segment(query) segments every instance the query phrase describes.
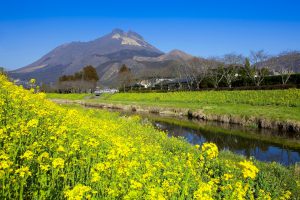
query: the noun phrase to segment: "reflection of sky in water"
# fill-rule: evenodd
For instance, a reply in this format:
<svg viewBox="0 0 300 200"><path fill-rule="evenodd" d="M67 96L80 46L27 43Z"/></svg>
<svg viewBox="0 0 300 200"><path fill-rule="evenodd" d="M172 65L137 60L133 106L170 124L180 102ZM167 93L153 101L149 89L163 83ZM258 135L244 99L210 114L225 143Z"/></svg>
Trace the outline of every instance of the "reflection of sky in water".
<svg viewBox="0 0 300 200"><path fill-rule="evenodd" d="M299 152L282 147L279 145L276 146L262 141L250 139L246 139L241 137L236 136L217 133L218 134L210 133L206 133L196 130L190 128L186 128L170 124L160 122L156 122L155 125L160 129L168 131L169 136L184 137L189 143L194 144L201 144L207 141L216 143L220 150L229 150L233 152L247 156L247 157L252 156L258 160L265 161L275 161L287 165L295 163L300 161L300 156Z"/></svg>

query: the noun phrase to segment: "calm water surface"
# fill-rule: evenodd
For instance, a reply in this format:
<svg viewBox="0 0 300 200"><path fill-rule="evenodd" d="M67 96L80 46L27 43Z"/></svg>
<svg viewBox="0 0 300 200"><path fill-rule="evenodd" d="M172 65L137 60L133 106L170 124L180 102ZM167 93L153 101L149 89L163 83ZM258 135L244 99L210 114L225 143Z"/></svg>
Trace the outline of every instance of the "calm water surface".
<svg viewBox="0 0 300 200"><path fill-rule="evenodd" d="M189 143L194 144L201 144L205 142L212 142L216 144L220 150L228 150L241 155L248 157L252 156L261 161L273 161L278 162L284 165L288 165L293 164L300 161L300 149L293 149L289 148L284 145L277 144L273 144L270 142L262 141L257 139L253 139L245 138L240 136L232 135L224 133L225 134L219 133L221 132L214 133L210 131L208 132L198 129L189 128L164 122L157 122L157 121L153 123L156 127L162 130L167 131L169 136L184 137Z"/></svg>

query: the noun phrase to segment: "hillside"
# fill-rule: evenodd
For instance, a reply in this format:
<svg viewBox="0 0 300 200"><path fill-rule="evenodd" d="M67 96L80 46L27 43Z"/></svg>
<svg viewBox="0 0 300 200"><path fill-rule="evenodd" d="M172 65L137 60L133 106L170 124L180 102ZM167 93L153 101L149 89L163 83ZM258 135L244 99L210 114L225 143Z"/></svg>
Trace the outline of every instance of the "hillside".
<svg viewBox="0 0 300 200"><path fill-rule="evenodd" d="M171 51L170 53L165 54L161 51L144 40L143 37L136 33L131 31L125 32L119 29L115 29L110 33L104 36L89 42L73 42L61 45L51 51L35 62L29 65L10 72L10 76L16 79L27 80L34 77L38 82L55 83L59 76L72 74L80 70L87 65L93 65L97 70L102 84L110 85L116 82L117 73L121 64L127 64L137 76L144 74L154 69L157 70L164 68L170 69L169 64L175 61L186 60L192 57L192 56L178 50Z"/></svg>

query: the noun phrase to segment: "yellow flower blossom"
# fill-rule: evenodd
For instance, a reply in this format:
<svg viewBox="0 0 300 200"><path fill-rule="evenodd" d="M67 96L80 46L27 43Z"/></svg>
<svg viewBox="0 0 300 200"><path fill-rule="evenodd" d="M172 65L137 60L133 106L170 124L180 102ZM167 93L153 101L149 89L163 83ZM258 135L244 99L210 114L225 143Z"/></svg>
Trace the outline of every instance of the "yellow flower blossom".
<svg viewBox="0 0 300 200"><path fill-rule="evenodd" d="M85 197L86 193L90 192L92 189L89 187L81 184L77 184L79 185L76 185L73 189L65 191L65 197L69 200L81 200Z"/></svg>
<svg viewBox="0 0 300 200"><path fill-rule="evenodd" d="M59 146L57 149L58 152L65 152L65 150L63 146Z"/></svg>
<svg viewBox="0 0 300 200"><path fill-rule="evenodd" d="M256 176L259 171L259 169L250 161L245 160L240 162L239 163L240 167L241 165L243 176L244 178L248 178L255 179Z"/></svg>
<svg viewBox="0 0 300 200"><path fill-rule="evenodd" d="M226 181L233 178L233 175L231 174L226 174L228 173L224 174L224 180Z"/></svg>
<svg viewBox="0 0 300 200"><path fill-rule="evenodd" d="M271 200L272 199L269 192L266 192L262 189L260 189L258 193L258 195L257 200Z"/></svg>
<svg viewBox="0 0 300 200"><path fill-rule="evenodd" d="M3 170L11 168L9 167L14 163L8 160L1 160L0 163L0 170Z"/></svg>
<svg viewBox="0 0 300 200"><path fill-rule="evenodd" d="M194 199L199 200L211 200L215 199L213 197L213 193L212 186L211 184L205 183L201 181L199 184L198 188L194 193Z"/></svg>
<svg viewBox="0 0 300 200"><path fill-rule="evenodd" d="M210 159L216 158L218 155L218 147L213 143L204 143L201 148L202 152L204 157Z"/></svg>
<svg viewBox="0 0 300 200"><path fill-rule="evenodd" d="M39 122L37 119L32 119L27 123L27 127L29 128L33 128L37 127L37 126Z"/></svg>
<svg viewBox="0 0 300 200"><path fill-rule="evenodd" d="M45 160L49 159L49 153L48 152L44 152L38 156L37 161L39 162L43 162L41 161Z"/></svg>
<svg viewBox="0 0 300 200"><path fill-rule="evenodd" d="M50 165L47 164L43 165L45 164L40 164L40 167L42 171L48 171L50 169Z"/></svg>
<svg viewBox="0 0 300 200"><path fill-rule="evenodd" d="M25 151L25 153L21 156L19 157L26 160L30 160L33 159L34 153L32 151L29 150Z"/></svg>
<svg viewBox="0 0 300 200"><path fill-rule="evenodd" d="M134 189L142 189L143 185L142 183L141 185L141 183L134 180L130 180L131 186L130 187Z"/></svg>
<svg viewBox="0 0 300 200"><path fill-rule="evenodd" d="M52 162L53 167L56 168L60 168L58 169L63 168L64 168L64 159L60 158L55 158Z"/></svg>
<svg viewBox="0 0 300 200"><path fill-rule="evenodd" d="M286 200L290 199L292 193L290 191L286 191L280 198L280 200Z"/></svg>
<svg viewBox="0 0 300 200"><path fill-rule="evenodd" d="M234 184L233 188L234 190L232 194L231 193L231 197L230 199L244 200L248 189L248 185L247 187L243 185L243 182L242 181L238 181Z"/></svg>
<svg viewBox="0 0 300 200"><path fill-rule="evenodd" d="M100 173L94 172L92 174L91 182L96 182L100 181L101 177L99 174Z"/></svg>
<svg viewBox="0 0 300 200"><path fill-rule="evenodd" d="M24 166L20 168L15 171L15 173L19 175L19 176L23 178L23 177L27 176L31 176L32 174L30 171L28 166Z"/></svg>

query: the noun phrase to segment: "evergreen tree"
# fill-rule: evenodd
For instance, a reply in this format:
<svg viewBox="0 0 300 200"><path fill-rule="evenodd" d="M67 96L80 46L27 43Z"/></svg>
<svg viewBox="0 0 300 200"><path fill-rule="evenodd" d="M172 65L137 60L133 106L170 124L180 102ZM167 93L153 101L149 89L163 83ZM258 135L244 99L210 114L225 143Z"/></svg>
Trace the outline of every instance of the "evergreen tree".
<svg viewBox="0 0 300 200"><path fill-rule="evenodd" d="M96 69L93 66L89 65L83 68L83 79L87 81L93 81L97 82L99 79Z"/></svg>
<svg viewBox="0 0 300 200"><path fill-rule="evenodd" d="M126 85L129 85L131 81L131 70L132 69L128 68L124 63L119 70L119 80L121 84L122 88L123 86L123 90L125 93L125 89Z"/></svg>

